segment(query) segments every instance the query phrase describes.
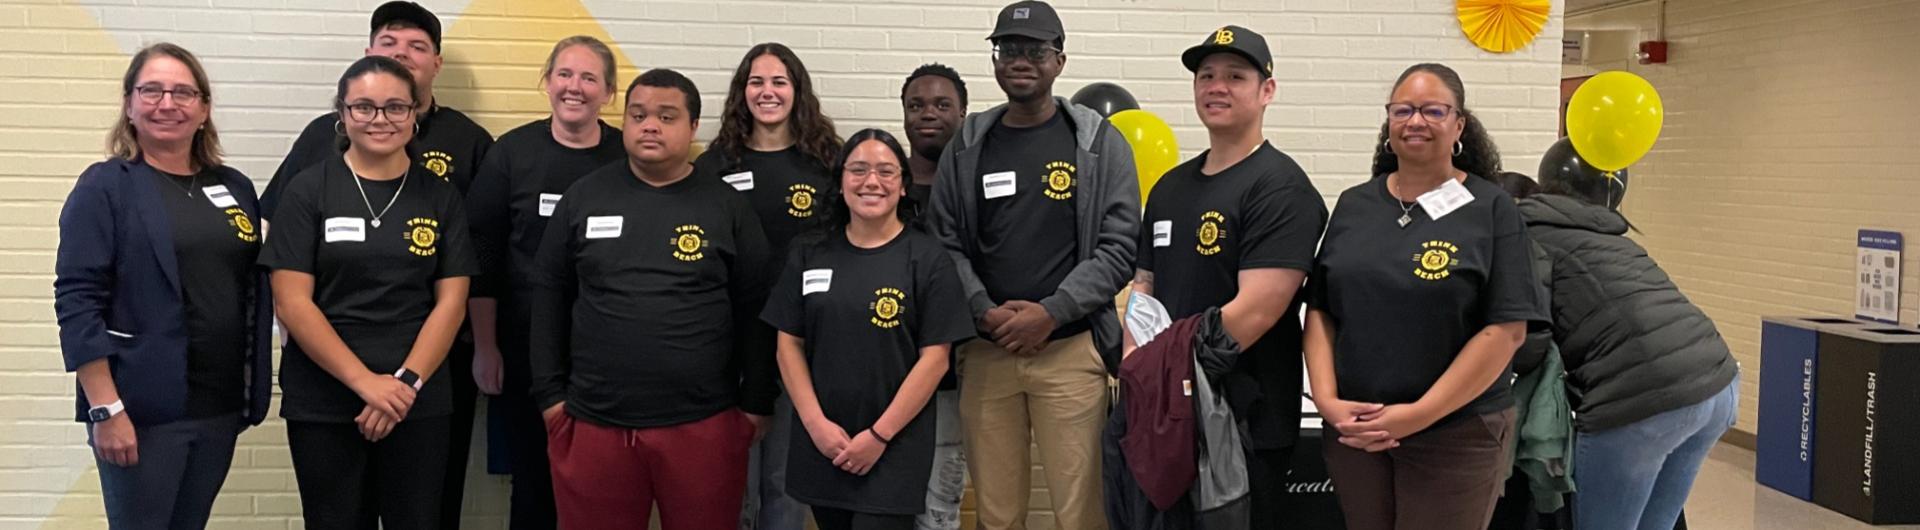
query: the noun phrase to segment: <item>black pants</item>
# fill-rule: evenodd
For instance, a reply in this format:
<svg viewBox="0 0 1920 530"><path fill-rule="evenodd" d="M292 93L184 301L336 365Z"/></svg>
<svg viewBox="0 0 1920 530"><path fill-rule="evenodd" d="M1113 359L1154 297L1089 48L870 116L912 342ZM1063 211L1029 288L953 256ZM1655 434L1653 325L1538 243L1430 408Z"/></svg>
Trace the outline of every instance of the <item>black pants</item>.
<svg viewBox="0 0 1920 530"><path fill-rule="evenodd" d="M871 514L818 506L811 507L816 526L821 530L913 530L915 526L915 515L907 515Z"/></svg>
<svg viewBox="0 0 1920 530"><path fill-rule="evenodd" d="M101 458L95 453L109 526L117 530L202 529L206 527L214 502L228 475L239 433L246 428L245 420L237 412L219 417L180 420L159 425L135 426L139 463L131 467L120 467ZM88 428L89 445L93 444L93 430Z"/></svg>
<svg viewBox="0 0 1920 530"><path fill-rule="evenodd" d="M1251 518L1257 528L1266 528L1265 523L1285 527L1288 520L1286 510L1288 478L1293 448L1289 446L1276 449L1257 449L1250 451L1247 467L1250 491L1252 497Z"/></svg>
<svg viewBox="0 0 1920 530"><path fill-rule="evenodd" d="M557 517L551 472L547 450L548 437L542 415L526 390L503 389L503 395L490 397L489 405L501 407L506 423L512 475L510 505L510 530L554 530L557 526Z"/></svg>
<svg viewBox="0 0 1920 530"><path fill-rule="evenodd" d="M474 349L473 343L464 339L457 339L452 344L442 368L436 373L436 377L446 377L452 384L453 403L449 426L449 436L445 447L446 459L439 516L441 528L452 530L460 528L463 497L478 391L472 372Z"/></svg>
<svg viewBox="0 0 1920 530"><path fill-rule="evenodd" d="M400 528L430 530L440 528L440 512L449 418L411 418L401 422L387 437L378 442L367 442L354 423L287 421L287 435L307 529L312 530Z"/></svg>

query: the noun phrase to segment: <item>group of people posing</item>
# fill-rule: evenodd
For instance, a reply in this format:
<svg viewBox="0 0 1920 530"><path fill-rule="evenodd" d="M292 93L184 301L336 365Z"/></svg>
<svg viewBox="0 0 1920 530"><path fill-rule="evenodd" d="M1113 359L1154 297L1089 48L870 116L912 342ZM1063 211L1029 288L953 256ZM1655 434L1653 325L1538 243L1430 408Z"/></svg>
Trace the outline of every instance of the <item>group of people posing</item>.
<svg viewBox="0 0 1920 530"><path fill-rule="evenodd" d="M204 528L231 463L238 434L268 415L274 318L288 331L278 375L288 441L307 528L457 528L476 394L488 394L509 424L513 528L642 528L654 512L667 529L801 528L808 513L821 529L957 528L963 477L971 477L980 528L1025 527L1035 444L1058 528L1134 527L1103 480L1102 438L1122 361L1137 348L1115 308L1122 289L1157 297L1175 320L1211 313L1242 352L1219 383L1244 436L1254 528L1286 526L1281 497L1299 432L1302 365L1327 426L1324 453L1350 529L1485 528L1515 457L1514 355L1534 330L1558 345L1579 422L1580 474L1581 529L1654 528L1675 516L1705 449L1729 423L1735 368L1713 328L1629 239L1609 188L1574 182L1522 205L1493 183L1500 157L1452 69L1415 64L1393 83L1369 180L1342 193L1333 212L1298 163L1263 138L1264 110L1276 94L1272 57L1261 34L1235 25L1216 30L1182 55L1210 148L1162 176L1143 207L1129 144L1100 114L1052 94L1067 61L1065 29L1049 4L1025 0L1003 8L988 39L1003 103L970 114L967 85L952 68L932 63L910 73L900 91L905 144L879 128L839 135L796 51L775 42L751 47L734 71L722 109L703 117L700 90L680 72L651 68L621 87L613 51L591 36L556 43L540 75L552 114L497 138L433 97L442 57L440 20L413 2L389 2L374 11L367 54L341 74L331 109L304 129L263 193L222 161L208 76L188 50L160 43L137 52L123 77L123 111L108 139L110 157L82 173L61 215L56 290L62 352L79 381L78 414L96 451L108 517L114 528ZM694 136L717 121L718 134L696 158ZM619 127L599 116L622 99Z"/></svg>

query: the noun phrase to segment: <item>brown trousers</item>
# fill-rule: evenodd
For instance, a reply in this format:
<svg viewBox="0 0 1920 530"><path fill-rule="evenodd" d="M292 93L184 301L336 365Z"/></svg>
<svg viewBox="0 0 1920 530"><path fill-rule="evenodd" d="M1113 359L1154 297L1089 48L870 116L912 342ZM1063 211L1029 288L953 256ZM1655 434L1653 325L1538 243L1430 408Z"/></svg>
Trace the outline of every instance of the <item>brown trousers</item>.
<svg viewBox="0 0 1920 530"><path fill-rule="evenodd" d="M1461 418L1402 439L1400 447L1372 454L1340 443L1338 433L1329 429L1323 439L1323 455L1349 530L1485 530L1511 465L1508 446L1515 440L1515 411L1511 408L1496 412Z"/></svg>

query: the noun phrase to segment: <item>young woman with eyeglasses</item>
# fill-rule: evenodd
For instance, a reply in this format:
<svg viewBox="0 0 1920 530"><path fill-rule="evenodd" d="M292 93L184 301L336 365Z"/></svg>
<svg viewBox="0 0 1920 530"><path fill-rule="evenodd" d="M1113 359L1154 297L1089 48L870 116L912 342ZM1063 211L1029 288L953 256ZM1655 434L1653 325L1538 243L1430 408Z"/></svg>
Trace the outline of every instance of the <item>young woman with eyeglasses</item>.
<svg viewBox="0 0 1920 530"><path fill-rule="evenodd" d="M415 136L419 93L407 68L390 58L370 56L355 62L340 79L335 102L346 152L306 170L287 190L259 263L271 269L277 313L290 333L280 372L288 439L308 528L362 528L375 521L389 528L437 528L452 404L451 384L436 376L465 314L469 277L477 272L459 190L411 161L405 147Z"/></svg>
<svg viewBox="0 0 1920 530"><path fill-rule="evenodd" d="M850 137L837 166L838 181L829 187L824 223L797 242L761 317L778 330L778 362L795 410L793 435L784 441L789 455L786 493L813 508L814 520L823 530L862 529L912 529L917 515L923 513L933 451L936 412L925 407L948 367L951 344L974 334L952 263L939 241L911 227L912 208L906 207L906 189L910 182L903 149L889 133L869 128Z"/></svg>

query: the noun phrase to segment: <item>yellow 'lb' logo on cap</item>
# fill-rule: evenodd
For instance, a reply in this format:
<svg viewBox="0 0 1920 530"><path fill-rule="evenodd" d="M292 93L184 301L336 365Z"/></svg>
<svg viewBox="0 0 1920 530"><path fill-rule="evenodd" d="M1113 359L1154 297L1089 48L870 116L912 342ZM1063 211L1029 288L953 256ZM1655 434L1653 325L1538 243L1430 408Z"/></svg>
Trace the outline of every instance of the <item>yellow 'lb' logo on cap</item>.
<svg viewBox="0 0 1920 530"><path fill-rule="evenodd" d="M1229 28L1222 28L1216 31L1214 41L1216 45L1231 45L1234 41L1234 34Z"/></svg>

